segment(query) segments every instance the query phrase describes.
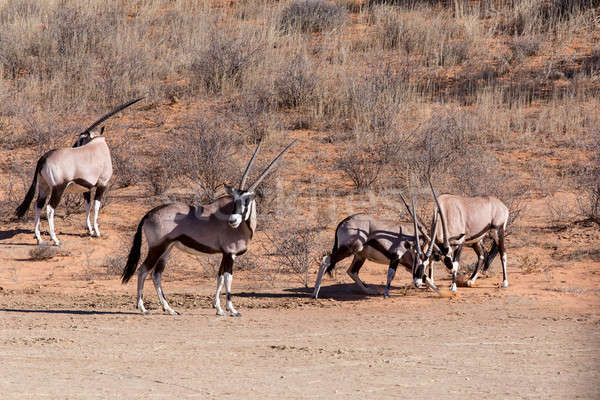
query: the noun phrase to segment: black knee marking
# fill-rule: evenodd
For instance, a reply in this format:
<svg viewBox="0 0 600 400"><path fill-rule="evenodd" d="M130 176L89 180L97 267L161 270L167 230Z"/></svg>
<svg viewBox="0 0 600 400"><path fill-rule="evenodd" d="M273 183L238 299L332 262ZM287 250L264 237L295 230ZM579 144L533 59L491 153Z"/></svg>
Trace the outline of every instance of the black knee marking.
<svg viewBox="0 0 600 400"><path fill-rule="evenodd" d="M224 253L221 262L218 274L220 276L227 272L231 274L232 274L233 268L233 261L234 261L232 256L233 255Z"/></svg>
<svg viewBox="0 0 600 400"><path fill-rule="evenodd" d="M66 188L66 185L61 185L52 188L49 204L53 209L56 209Z"/></svg>
<svg viewBox="0 0 600 400"><path fill-rule="evenodd" d="M87 205L89 206L89 205L91 201L91 191L87 192L85 192L84 191L83 196Z"/></svg>
<svg viewBox="0 0 600 400"><path fill-rule="evenodd" d="M102 200L107 188L106 186L97 186L95 192L94 199L99 201L103 201Z"/></svg>
<svg viewBox="0 0 600 400"><path fill-rule="evenodd" d="M226 299L227 301L231 301L232 296L231 293L227 293L226 295Z"/></svg>
<svg viewBox="0 0 600 400"><path fill-rule="evenodd" d="M46 203L47 197L38 197L37 201L36 202L36 207L40 209L42 209Z"/></svg>

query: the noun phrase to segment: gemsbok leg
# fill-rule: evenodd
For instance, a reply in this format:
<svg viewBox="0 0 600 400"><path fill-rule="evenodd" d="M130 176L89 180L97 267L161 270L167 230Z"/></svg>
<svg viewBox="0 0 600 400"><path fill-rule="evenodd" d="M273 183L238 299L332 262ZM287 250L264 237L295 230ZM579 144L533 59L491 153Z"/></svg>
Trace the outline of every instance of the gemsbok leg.
<svg viewBox="0 0 600 400"><path fill-rule="evenodd" d="M485 256L485 251L482 245L482 242L476 242L472 246L478 258L475 268L471 276L467 282L467 286L472 287L474 284L478 276L480 268L484 262Z"/></svg>
<svg viewBox="0 0 600 400"><path fill-rule="evenodd" d="M217 278L217 288L213 305L216 310L216 314L223 317L226 313L221 309L220 296L224 284L226 291L226 310L230 312L231 316L241 316L241 314L237 312L233 306L231 299L231 290L232 278L233 262L236 255L230 254L223 254L223 255Z"/></svg>
<svg viewBox="0 0 600 400"><path fill-rule="evenodd" d="M45 243L41 236L40 229L40 224L41 212L46 202L48 194L50 190L49 186L42 180L40 180L38 186L38 197L35 204L35 215L34 230L35 236L37 240L38 245Z"/></svg>
<svg viewBox="0 0 600 400"><path fill-rule="evenodd" d="M147 257L138 270L137 304L136 306L144 315L148 315L150 313L144 308L143 297L143 289L146 278L149 272L155 268L161 259L164 261L164 258L168 255L171 245L163 245L149 248ZM159 300L161 300L161 304L166 311L165 305L162 301L160 293L159 295ZM160 278L162 274L162 270L160 270L159 283L160 285ZM162 267L164 270L164 263ZM162 294L162 287L161 292Z"/></svg>
<svg viewBox="0 0 600 400"><path fill-rule="evenodd" d="M97 237L101 237L98 226L98 217L99 211L103 197L104 194L106 190L106 186L97 186L96 189L94 197L94 229L96 236Z"/></svg>
<svg viewBox="0 0 600 400"><path fill-rule="evenodd" d="M336 264L342 260L354 254L354 251L347 246L341 246L338 248L331 251L333 252L329 255L324 257L320 266L315 284L314 290L312 296L314 299L318 298L318 294L320 289L322 278L325 272L330 272L334 269Z"/></svg>
<svg viewBox="0 0 600 400"><path fill-rule="evenodd" d="M66 184L54 186L51 191L50 199L46 207L47 209L47 216L49 227L50 234L51 238L55 245L59 246L60 244L57 238L55 233L54 222L54 216L55 210L59 203L63 193L66 188Z"/></svg>
<svg viewBox="0 0 600 400"><path fill-rule="evenodd" d="M165 311L172 315L179 315L179 313L171 308L168 303L164 295L162 288L161 282L162 274L166 265L167 254L166 253L157 261L156 265L152 271L152 277L155 288L158 296L164 312Z"/></svg>
<svg viewBox="0 0 600 400"><path fill-rule="evenodd" d="M353 260L347 271L347 273L360 289L364 294L374 295L378 294L377 290L370 287L361 280L359 276L359 272L361 268L366 260L366 256L362 252L355 255Z"/></svg>
<svg viewBox="0 0 600 400"><path fill-rule="evenodd" d="M498 249L501 256L501 260L502 268L503 275L502 288L508 288L507 271L507 257L504 240L505 230L505 225L500 227L495 235L494 239L497 243Z"/></svg>
<svg viewBox="0 0 600 400"><path fill-rule="evenodd" d="M93 236L93 232L91 223L90 219L91 203L91 198L92 192L91 190L87 192L84 192L83 194L86 204L86 225L90 236Z"/></svg>

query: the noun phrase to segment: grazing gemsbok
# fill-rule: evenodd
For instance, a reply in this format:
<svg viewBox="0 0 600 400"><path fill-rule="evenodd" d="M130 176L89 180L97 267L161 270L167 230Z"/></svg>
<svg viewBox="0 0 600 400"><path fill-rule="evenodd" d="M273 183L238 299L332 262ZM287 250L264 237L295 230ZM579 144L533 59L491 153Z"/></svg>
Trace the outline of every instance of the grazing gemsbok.
<svg viewBox="0 0 600 400"><path fill-rule="evenodd" d="M89 234L93 236L95 231L96 236L100 237L97 220L102 198L112 174L112 167L111 156L104 136L98 136L93 130L104 121L116 113L141 100L143 98L138 98L122 105L101 117L83 132L79 134L76 143L70 148L61 148L48 151L38 160L31 185L23 201L16 210L17 217L23 217L31 204L37 188L38 196L35 206L35 217L34 230L38 245L43 243L39 227L41 210L50 194L50 199L47 206L47 216L51 238L55 245L61 245L54 231L54 212L65 190L71 185L82 187L86 191L84 195L87 205L86 222ZM90 223L91 191L96 187L94 199L94 232ZM104 131L103 126L98 135L102 135Z"/></svg>
<svg viewBox="0 0 600 400"><path fill-rule="evenodd" d="M173 315L179 314L171 308L165 298L161 284L161 277L166 264L166 260L173 246L192 253L222 253L222 258L217 279L217 289L213 305L218 315L225 315L220 304L220 295L224 282L226 291L226 309L233 316L241 316L234 308L231 299L232 274L234 259L246 251L255 231L257 217L255 201L255 190L284 154L295 142L294 140L278 155L249 188L244 188L249 172L261 146L260 141L248 164L237 189L225 186L228 195L222 197L207 205L194 206L177 203L161 205L148 212L139 223L122 277L122 282L126 284L135 272L139 261L142 241L142 230L148 242L148 254L138 272L137 299L136 307L144 314L149 314L144 305L142 296L144 283L148 273L152 271L152 278L163 310Z"/></svg>
<svg viewBox="0 0 600 400"><path fill-rule="evenodd" d="M384 293L384 297L389 297L390 286L399 263L412 273L415 263L415 255L412 249L415 238L414 234L415 230L411 224L401 224L391 221L380 220L372 216L363 214L354 214L341 221L336 228L333 248L330 254L324 257L319 269L312 296L314 299L318 298L322 278L325 272L330 274L338 262L350 256L355 256L347 271L348 274L362 292L366 294L377 294L376 290L366 285L358 276L360 270L366 260L381 264L389 265L387 284Z"/></svg>
<svg viewBox="0 0 600 400"><path fill-rule="evenodd" d="M472 274L467 282L467 286L472 286L477 278L481 266L484 261L486 253L482 244L484 238L488 233L493 237L494 244L487 258L486 263L486 269L498 250L500 252L503 276L502 287L507 289L508 285L506 267L507 259L504 241L505 231L509 216L509 210L503 202L493 196L473 197L466 197L448 194L444 194L438 197L435 192L433 185L429 182L436 206L435 214L439 212L442 230L433 229L431 236L440 250L440 255L445 265L452 273L451 291L456 292L456 280L460 257L463 246L472 247L478 256L478 261ZM429 257L415 269L415 276L424 276L424 268L429 264L431 278L433 269Z"/></svg>

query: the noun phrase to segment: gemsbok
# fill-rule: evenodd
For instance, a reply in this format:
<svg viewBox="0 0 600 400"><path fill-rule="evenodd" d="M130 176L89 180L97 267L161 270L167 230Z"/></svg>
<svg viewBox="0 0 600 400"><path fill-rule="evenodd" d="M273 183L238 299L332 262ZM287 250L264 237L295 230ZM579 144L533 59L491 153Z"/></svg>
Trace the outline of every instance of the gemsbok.
<svg viewBox="0 0 600 400"><path fill-rule="evenodd" d="M274 167L284 154L296 141L293 141L277 156L250 187L244 188L249 172L261 146L260 141L241 179L238 189L225 185L228 194L206 205L195 206L178 203L166 204L157 207L148 212L141 220L138 226L122 277L122 282L127 283L135 272L141 255L142 236L144 232L148 245L148 252L144 262L138 270L137 297L136 307L145 315L149 314L144 306L142 294L145 279L150 271L163 310L173 315L179 314L169 306L162 289L161 278L166 264L166 260L173 246L191 253L222 253L222 258L217 278L217 288L213 306L216 310L217 315L225 316L220 303L220 295L224 283L226 291L226 310L233 316L240 316L233 306L231 299L231 289L234 258L245 253L256 229L257 217L255 198L255 189Z"/></svg>
<svg viewBox="0 0 600 400"><path fill-rule="evenodd" d="M324 257L320 266L312 295L315 300L318 296L324 272L330 274L338 262L350 256L355 256L348 269L347 273L363 293L371 295L377 294L376 290L365 284L359 277L359 272L366 260L381 264L389 265L386 287L384 291L384 297L389 297L389 290L398 265L402 265L414 275L415 259L414 245L415 239L415 229L414 225L381 220L367 214L354 214L341 221L336 228L333 248L330 254ZM430 282L426 280L427 285L437 292L437 287L428 285Z"/></svg>
<svg viewBox="0 0 600 400"><path fill-rule="evenodd" d="M437 212L441 221L441 229L432 229L431 236L439 249L439 254L445 265L452 273L452 282L450 290L455 293L457 289L456 280L463 246L467 246L472 248L479 257L474 270L467 282L467 286L473 286L478 276L481 265L485 262L486 270L497 251L501 256L502 271L503 273L502 288L507 288L508 284L506 267L507 259L504 240L505 232L509 217L509 210L503 202L492 196L469 197L447 194L437 196L432 184L429 182L436 206L433 219L437 221ZM433 268L430 255L415 268L415 278L424 277L424 268L430 267L430 278L433 279ZM494 245L487 256L482 244L483 239L487 234L491 235L494 241Z"/></svg>
<svg viewBox="0 0 600 400"><path fill-rule="evenodd" d="M38 196L35 206L35 215L34 230L38 245L43 243L40 232L40 217L41 211L49 195L50 197L47 207L47 216L51 238L55 245L61 245L54 230L54 212L59 203L64 192L69 186L74 185L85 190L84 197L87 203L86 222L89 234L101 237L98 226L98 214L104 192L112 175L112 165L110 152L103 134L104 126L97 135L94 130L97 126L113 115L143 99L139 98L121 105L103 116L78 135L76 143L70 148L61 148L48 151L38 160L31 185L22 203L17 208L15 213L18 218L23 217L29 208L37 188ZM94 228L93 232L90 221L91 199L91 191L95 187L94 204Z"/></svg>

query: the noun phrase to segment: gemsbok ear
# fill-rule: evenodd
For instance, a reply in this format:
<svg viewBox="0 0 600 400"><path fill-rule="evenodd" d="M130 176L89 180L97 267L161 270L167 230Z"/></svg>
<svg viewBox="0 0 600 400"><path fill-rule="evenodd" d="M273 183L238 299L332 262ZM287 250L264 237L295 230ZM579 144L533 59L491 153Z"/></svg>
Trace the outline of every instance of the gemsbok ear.
<svg viewBox="0 0 600 400"><path fill-rule="evenodd" d="M228 194L233 195L233 189L230 185L226 184L224 184L225 189Z"/></svg>

